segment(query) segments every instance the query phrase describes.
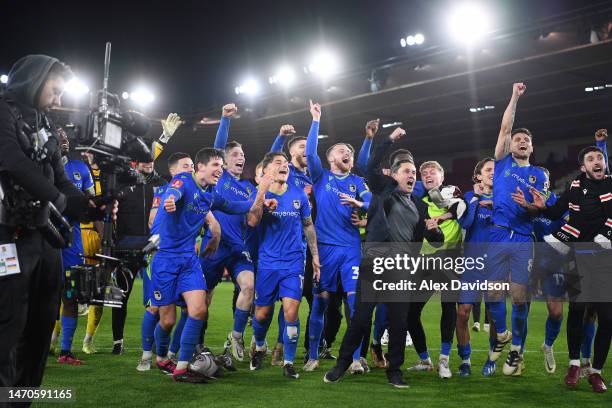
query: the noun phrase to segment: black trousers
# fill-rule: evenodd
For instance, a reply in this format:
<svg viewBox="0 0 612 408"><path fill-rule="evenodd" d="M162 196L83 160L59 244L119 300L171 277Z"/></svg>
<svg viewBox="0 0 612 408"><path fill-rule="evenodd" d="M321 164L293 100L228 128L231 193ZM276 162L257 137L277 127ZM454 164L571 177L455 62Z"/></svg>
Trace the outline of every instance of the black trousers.
<svg viewBox="0 0 612 408"><path fill-rule="evenodd" d="M389 377L397 374L401 374L401 367L404 362L405 345L407 326L407 318L411 303L395 302L387 303L389 323L389 332L388 355L389 366L386 373ZM341 344L337 365L344 371L349 367L353 360L353 353L362 343L364 338L369 338L369 332L371 331L372 317L376 303L370 302L357 302L355 312L348 326Z"/></svg>
<svg viewBox="0 0 612 408"><path fill-rule="evenodd" d="M115 341L122 340L124 336L124 331L127 315L128 302L133 288L135 279L139 270L143 266L140 264L130 264L124 271L117 274L117 283L120 288L125 291L125 297L122 302L122 306L119 308L112 308L112 324L113 340Z"/></svg>
<svg viewBox="0 0 612 408"><path fill-rule="evenodd" d="M408 316L408 330L412 338L416 353L421 353L427 351L426 336L421 320L421 313L427 302L415 302L411 304ZM455 302L441 302L441 307L442 311L440 319L440 330L442 342L452 343L456 325L457 313Z"/></svg>
<svg viewBox="0 0 612 408"><path fill-rule="evenodd" d="M4 387L19 386L36 387L41 384L49 350L52 331L58 313L62 278L62 263L60 250L51 247L38 232L29 231L15 240L21 273L0 277L0 386ZM0 226L0 243L10 242L11 231Z"/></svg>
<svg viewBox="0 0 612 408"><path fill-rule="evenodd" d="M349 323L341 344L339 355L337 362L337 366L344 371L349 367L353 360L352 356L354 352L362 343L364 338L369 338L372 325L372 315L377 302L362 302L360 293L361 289L360 281L358 281L356 299L355 310L354 314ZM387 369L387 376L401 375L401 367L404 363L405 343L406 338L408 314L411 307L411 303L401 302L391 302L386 304L388 309L389 332L388 355L389 366ZM360 264L360 272L372 267L372 263L365 260Z"/></svg>
<svg viewBox="0 0 612 408"><path fill-rule="evenodd" d="M597 314L597 319L598 325L594 342L593 359L593 368L601 370L603 367L607 358L612 338L612 303L608 302L601 302L597 303L591 303ZM580 352L583 336L583 320L588 303L569 302L569 307L567 323L567 338L569 354L569 358L576 360L580 358Z"/></svg>

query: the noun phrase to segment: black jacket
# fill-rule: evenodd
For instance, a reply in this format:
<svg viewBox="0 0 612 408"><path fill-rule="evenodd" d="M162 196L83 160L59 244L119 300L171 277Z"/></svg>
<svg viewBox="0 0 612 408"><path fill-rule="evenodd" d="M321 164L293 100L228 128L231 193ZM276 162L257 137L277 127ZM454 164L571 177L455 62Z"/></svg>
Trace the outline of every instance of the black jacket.
<svg viewBox="0 0 612 408"><path fill-rule="evenodd" d="M138 184L134 186L125 186L121 189L123 196L119 203L119 211L117 215L117 237L120 238L127 235L146 236L150 235L148 224L149 215L151 208L154 194L157 188L166 185L167 181L156 174L152 174L146 178L145 184Z"/></svg>
<svg viewBox="0 0 612 408"><path fill-rule="evenodd" d="M368 212L368 222L366 230L366 242L389 242L389 226L387 216L391 208L393 201L391 196L396 190L398 186L396 181L391 177L387 176L382 173L381 164L382 160L389 150L393 142L387 138L376 146L367 166L367 179L372 195ZM414 203L419 213L419 220L415 230L414 242L422 242L424 237L434 246L439 246L444 240L444 235L440 230L436 231L431 231L426 228L425 224L425 220L429 218L428 207L422 200L411 195L411 199Z"/></svg>
<svg viewBox="0 0 612 408"><path fill-rule="evenodd" d="M14 183L22 187L31 198L43 202L51 202L68 216L78 218L80 214L87 204L86 198L65 175L59 147L59 142L55 134L55 130L44 113L37 109L37 99L53 64L59 61L54 58L42 55L30 55L19 60L11 69L6 89L0 100L0 172ZM40 150L35 147L35 135L44 128L48 138L46 158L40 161Z"/></svg>
<svg viewBox="0 0 612 408"><path fill-rule="evenodd" d="M569 209L569 220L561 229L552 234L558 239L564 242L592 242L595 236L601 235L612 241L612 179L608 176L601 180L593 180L586 177L585 173L581 173L581 175L574 179L566 190L552 206L545 209L543 213L546 217L555 220L562 218Z"/></svg>

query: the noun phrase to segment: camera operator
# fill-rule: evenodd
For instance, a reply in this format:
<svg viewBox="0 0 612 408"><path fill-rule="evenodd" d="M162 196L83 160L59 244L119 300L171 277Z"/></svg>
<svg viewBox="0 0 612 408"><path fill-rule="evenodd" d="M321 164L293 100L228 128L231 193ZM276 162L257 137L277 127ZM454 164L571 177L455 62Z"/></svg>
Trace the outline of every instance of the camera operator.
<svg viewBox="0 0 612 408"><path fill-rule="evenodd" d="M119 212L116 232L117 238L117 249L121 251L116 255L126 261L129 272L125 270L117 276L118 285L125 291L122 308L113 308L112 313L113 348L112 353L118 355L123 353L123 340L124 330L127 313L127 306L135 278L138 272L143 266L141 253L135 252L127 258L122 255L123 250L130 248L134 249L138 243L146 242L150 236L149 223L149 215L153 201L153 197L157 189L166 185L167 181L155 172L153 162L147 163L138 163L136 169L144 179L144 183L135 185L123 186L121 190L123 195ZM159 156L165 144L174 134L182 122L180 117L172 112L166 120L162 120L163 133L158 142L154 143L155 157Z"/></svg>
<svg viewBox="0 0 612 408"><path fill-rule="evenodd" d="M41 208L49 208L49 202L66 216L78 220L88 208L88 200L65 175L58 142L45 112L59 105L65 82L72 74L69 67L54 58L43 55L29 55L16 62L9 73L6 90L0 98L0 171L2 186L0 209L0 242L3 252L17 258L19 269L0 269L0 386L37 386L41 383L49 349L51 334L59 306L62 264L58 241L52 247L48 227L50 220L43 223L29 215L35 210L23 212L23 208L36 209L34 203L39 202Z"/></svg>

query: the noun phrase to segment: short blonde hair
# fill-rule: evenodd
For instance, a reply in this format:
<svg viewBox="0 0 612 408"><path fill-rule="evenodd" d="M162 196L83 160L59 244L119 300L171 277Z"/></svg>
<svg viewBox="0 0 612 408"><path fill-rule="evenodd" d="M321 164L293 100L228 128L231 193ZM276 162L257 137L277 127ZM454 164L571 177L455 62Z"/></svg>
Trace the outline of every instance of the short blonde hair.
<svg viewBox="0 0 612 408"><path fill-rule="evenodd" d="M427 161L423 163L422 163L419 168L419 172L422 173L424 169L429 168L435 168L443 174L444 174L444 170L440 163L436 161Z"/></svg>

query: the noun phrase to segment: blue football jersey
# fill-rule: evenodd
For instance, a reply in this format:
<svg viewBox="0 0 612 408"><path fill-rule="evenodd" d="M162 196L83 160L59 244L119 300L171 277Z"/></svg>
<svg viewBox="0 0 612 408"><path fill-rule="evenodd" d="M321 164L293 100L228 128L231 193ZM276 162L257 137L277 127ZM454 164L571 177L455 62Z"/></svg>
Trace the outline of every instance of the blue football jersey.
<svg viewBox="0 0 612 408"><path fill-rule="evenodd" d="M304 254L302 236L303 226L302 221L311 216L311 206L304 191L292 185L287 184L287 190L281 194L275 194L268 191L265 196L266 199L275 199L279 202L277 208L272 213L265 210L260 223L259 234L260 234L258 263L260 268L288 268L303 265L304 259Z"/></svg>
<svg viewBox="0 0 612 408"><path fill-rule="evenodd" d="M150 231L151 235L159 234L159 226L163 218L163 215L160 215L159 208L161 204L161 199L163 195L169 186L171 184L169 183L164 186L157 187L154 191L153 201L152 203L151 210L157 210L156 215L152 224Z"/></svg>
<svg viewBox="0 0 612 408"><path fill-rule="evenodd" d="M495 161L493 187L493 203L494 201L492 221L496 225L507 227L520 234L527 235L531 235L533 231L533 223L530 215L526 210L513 201L511 193L515 192L517 187L521 189L529 202L533 201L532 195L529 191L531 186L542 192L546 176L542 168L530 165L524 166L520 166L513 158L511 154L507 154L502 160Z"/></svg>
<svg viewBox="0 0 612 408"><path fill-rule="evenodd" d="M81 192L89 192L91 196L95 195L93 178L86 164L79 160L68 159L63 166L67 177ZM83 256L83 244L80 226L80 221L70 221L73 229L73 243L67 248L62 249L62 255L64 267L66 268L84 263Z"/></svg>
<svg viewBox="0 0 612 408"><path fill-rule="evenodd" d="M371 194L363 178L351 173L344 175L337 175L328 170L323 168L317 153L319 122L313 121L307 138L306 151L308 166L313 183L313 191L316 201L317 215L315 225L317 233L317 239L319 243L341 246L360 247L360 238L359 229L351 223L352 206L342 205L340 194L345 194L353 198L358 198L369 205ZM368 209L366 204L363 209Z"/></svg>
<svg viewBox="0 0 612 408"><path fill-rule="evenodd" d="M464 199L468 204L468 209L463 217L459 219L459 224L466 230L464 243L479 242L477 243L489 242L489 232L493 225L491 219L493 210L491 208L480 206L480 201L492 200L492 195L482 194L477 201L472 202L474 195L474 191L469 191L464 195Z"/></svg>
<svg viewBox="0 0 612 408"><path fill-rule="evenodd" d="M228 245L241 251L245 249L246 229L246 215L230 214L217 210L213 212L215 217L221 225L222 235L222 240ZM214 190L222 197L230 201L246 201L254 199L256 191L255 187L249 180L237 179L229 174L228 172L224 172ZM210 231L208 231L206 236L210 238Z"/></svg>
<svg viewBox="0 0 612 408"><path fill-rule="evenodd" d="M318 242L331 245L360 247L360 240L359 229L351 223L352 206L342 205L340 197L341 193L369 202L371 198L371 194L362 177L350 173L345 176L339 176L325 169L322 176L314 182L313 189L317 204L317 214L315 226L317 232Z"/></svg>
<svg viewBox="0 0 612 408"><path fill-rule="evenodd" d="M290 169L289 177L287 183L292 185L303 190L307 186L309 186L313 184L310 176L308 172L304 172L296 168L293 163L289 163L289 171Z"/></svg>
<svg viewBox="0 0 612 408"><path fill-rule="evenodd" d="M157 217L163 217L160 221L159 229L160 239L160 251L164 251L182 254L188 254L195 253L195 244L198 234L205 222L205 218L210 210L219 209L233 213L247 213L253 201L237 202L230 202L222 197L212 188L202 188L196 181L192 173L186 172L177 175L171 180L167 189L161 198ZM162 205L171 196L175 196L176 211L168 213Z"/></svg>

